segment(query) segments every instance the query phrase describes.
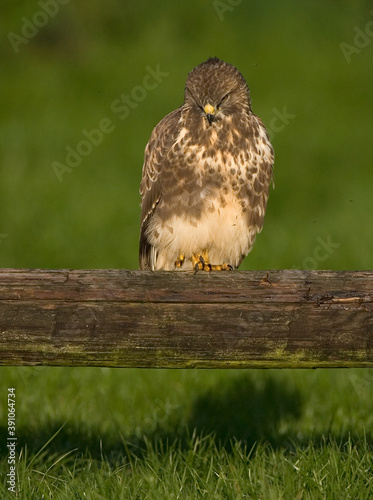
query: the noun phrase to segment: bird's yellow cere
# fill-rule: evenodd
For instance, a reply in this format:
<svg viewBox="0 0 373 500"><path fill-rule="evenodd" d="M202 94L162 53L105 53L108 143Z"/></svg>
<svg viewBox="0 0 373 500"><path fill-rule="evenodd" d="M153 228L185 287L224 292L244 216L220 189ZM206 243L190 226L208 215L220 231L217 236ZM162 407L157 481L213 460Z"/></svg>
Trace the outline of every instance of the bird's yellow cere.
<svg viewBox="0 0 373 500"><path fill-rule="evenodd" d="M211 114L212 116L215 112L215 108L212 105L208 104L204 107L204 110L206 114Z"/></svg>

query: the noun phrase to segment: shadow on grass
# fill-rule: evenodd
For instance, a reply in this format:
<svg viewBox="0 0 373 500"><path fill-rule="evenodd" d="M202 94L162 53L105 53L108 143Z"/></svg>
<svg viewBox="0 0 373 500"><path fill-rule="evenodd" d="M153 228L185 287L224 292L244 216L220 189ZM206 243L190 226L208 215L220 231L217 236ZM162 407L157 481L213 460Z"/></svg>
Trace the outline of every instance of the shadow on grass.
<svg viewBox="0 0 373 500"><path fill-rule="evenodd" d="M237 441L248 449L255 448L255 443L266 443L275 449L292 449L299 446L304 447L308 445L309 439L299 440L292 430L302 415L303 405L302 395L297 389L292 389L270 377L254 382L249 375L244 375L221 385L217 384L196 397L186 425L181 423L186 418L178 412L172 412L154 423L152 428L143 429L142 437L122 435L120 429L104 433L88 427L74 428L68 424L54 422L32 434L29 430L17 429L17 452L26 445L29 456L33 456L47 443L45 450L40 456L47 456L51 460L73 450L73 455L88 459L100 460L105 458L113 467L127 458L129 462L133 456L141 460L149 450L166 450L170 445L185 451L193 448L193 439L208 436L218 447L222 447L229 453ZM7 429L4 425L0 430L0 458L4 458L9 454L6 445ZM313 444L325 444L325 436L312 436ZM338 440L343 440L348 437L349 429L345 436L332 436Z"/></svg>
<svg viewBox="0 0 373 500"><path fill-rule="evenodd" d="M273 446L280 446L284 440L282 430L285 423L293 422L301 417L303 404L301 394L297 391L289 388L278 382L273 378L267 378L259 385L254 383L249 376L244 376L236 380L231 380L222 390L216 387L197 397L194 404L188 425L191 429L196 429L198 433L213 433L217 442L228 449L232 441L240 441L251 447L255 442L262 441L268 442Z"/></svg>
<svg viewBox="0 0 373 500"><path fill-rule="evenodd" d="M122 439L113 432L107 434L95 432L91 429L87 427L74 428L67 423L59 422L53 422L34 432L31 430L17 429L17 439L16 452L18 456L21 451L24 459L26 453L34 463L40 462L47 466L63 455L70 454L72 459L77 456L84 459L105 460L114 465L127 454L126 448ZM6 446L7 438L7 428L2 426L0 429L0 460L6 459L9 453ZM39 460L34 460L36 454Z"/></svg>

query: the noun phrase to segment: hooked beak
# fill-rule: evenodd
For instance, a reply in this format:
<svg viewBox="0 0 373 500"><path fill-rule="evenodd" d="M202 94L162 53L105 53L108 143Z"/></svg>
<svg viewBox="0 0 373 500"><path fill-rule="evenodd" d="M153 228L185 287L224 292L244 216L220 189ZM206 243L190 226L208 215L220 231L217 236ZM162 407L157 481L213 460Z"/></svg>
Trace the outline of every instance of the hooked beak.
<svg viewBox="0 0 373 500"><path fill-rule="evenodd" d="M212 126L211 125L215 118L216 111L214 107L212 105L208 104L204 107L204 109L205 113L210 126Z"/></svg>

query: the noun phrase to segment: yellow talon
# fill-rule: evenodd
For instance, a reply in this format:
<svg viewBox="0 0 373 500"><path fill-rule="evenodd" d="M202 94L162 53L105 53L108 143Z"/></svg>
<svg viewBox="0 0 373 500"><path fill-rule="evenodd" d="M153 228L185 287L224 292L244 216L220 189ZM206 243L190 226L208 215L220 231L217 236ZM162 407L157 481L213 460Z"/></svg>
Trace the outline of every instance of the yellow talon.
<svg viewBox="0 0 373 500"><path fill-rule="evenodd" d="M233 268L230 264L224 263L225 264L215 265L210 265L211 270L214 271L232 271L233 269Z"/></svg>
<svg viewBox="0 0 373 500"><path fill-rule="evenodd" d="M208 250L202 250L202 252L193 254L192 255L191 259L193 268L194 268L195 272L197 272L200 270L209 271L211 270L211 266L209 263Z"/></svg>
<svg viewBox="0 0 373 500"><path fill-rule="evenodd" d="M203 269L203 259L201 255L196 253L197 254L192 254L192 255L191 259L193 268L195 271L196 272Z"/></svg>
<svg viewBox="0 0 373 500"><path fill-rule="evenodd" d="M196 273L200 270L208 271L229 271L233 270L233 266L227 263L220 264L214 265L209 263L209 255L208 250L204 249L201 253L196 253L192 254L191 259L192 265Z"/></svg>
<svg viewBox="0 0 373 500"><path fill-rule="evenodd" d="M180 268L181 268L183 264L185 259L185 255L181 253L177 259L176 259L175 263L175 267Z"/></svg>

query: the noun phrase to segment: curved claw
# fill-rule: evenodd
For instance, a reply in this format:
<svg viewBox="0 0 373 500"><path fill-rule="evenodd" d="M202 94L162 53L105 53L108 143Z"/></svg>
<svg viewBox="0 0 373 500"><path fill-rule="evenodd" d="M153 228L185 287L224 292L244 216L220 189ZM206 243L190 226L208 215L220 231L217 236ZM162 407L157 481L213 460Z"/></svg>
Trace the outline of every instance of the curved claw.
<svg viewBox="0 0 373 500"><path fill-rule="evenodd" d="M196 253L192 255L191 259L194 271L194 274L201 270L209 272L212 271L231 271L235 268L233 266L227 263L219 264L215 265L209 263L208 252L204 250L200 253Z"/></svg>
<svg viewBox="0 0 373 500"><path fill-rule="evenodd" d="M195 263L194 268L195 272L193 273L196 274L199 270L210 271L211 271L211 264L205 262L205 260L202 255L199 255L198 257L198 261Z"/></svg>

